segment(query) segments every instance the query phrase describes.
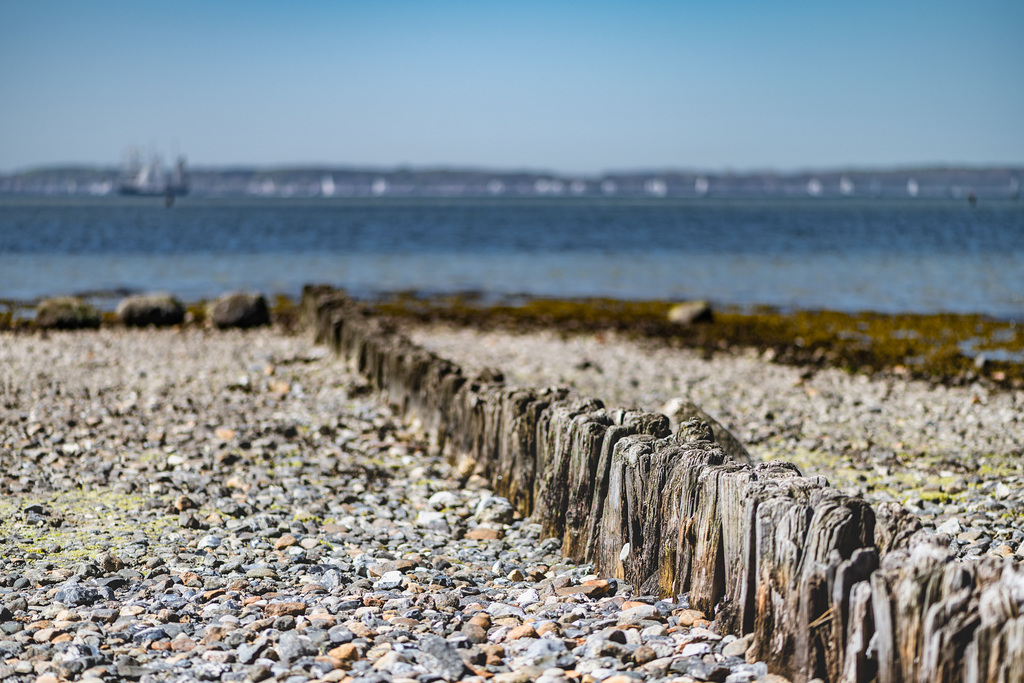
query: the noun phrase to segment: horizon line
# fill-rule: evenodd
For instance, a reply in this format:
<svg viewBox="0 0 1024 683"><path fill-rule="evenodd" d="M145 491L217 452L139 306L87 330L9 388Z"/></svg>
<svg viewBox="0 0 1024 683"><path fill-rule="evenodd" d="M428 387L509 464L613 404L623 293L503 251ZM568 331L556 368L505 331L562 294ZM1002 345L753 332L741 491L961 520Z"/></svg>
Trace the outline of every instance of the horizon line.
<svg viewBox="0 0 1024 683"><path fill-rule="evenodd" d="M278 164L247 164L237 163L189 165L190 172L256 171L261 172L313 171L330 172L422 173L435 172L541 175L581 178L597 178L615 175L651 175L692 174L722 176L765 175L794 176L812 174L855 173L889 173L935 171L1001 171L1024 172L1024 163L992 163L982 164L950 162L882 164L876 165L863 164L807 166L786 169L770 167L727 167L716 169L704 167L688 167L680 166L615 168L592 172L572 172L533 167L513 167L450 164L340 164L316 162L285 162ZM0 170L0 176L10 176L49 171L122 171L124 165L70 162L27 166L6 171Z"/></svg>

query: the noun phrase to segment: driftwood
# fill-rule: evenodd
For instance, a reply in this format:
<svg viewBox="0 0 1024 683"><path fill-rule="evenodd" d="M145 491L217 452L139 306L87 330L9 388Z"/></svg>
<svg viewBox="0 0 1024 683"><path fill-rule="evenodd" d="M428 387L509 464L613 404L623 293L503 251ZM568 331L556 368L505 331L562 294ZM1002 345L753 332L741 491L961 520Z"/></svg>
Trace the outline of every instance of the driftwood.
<svg viewBox="0 0 1024 683"><path fill-rule="evenodd" d="M725 435L690 407L673 435L664 415L607 408L598 400L572 396L566 389L533 390L505 386L496 372L468 378L457 365L413 345L386 322L364 314L356 305L332 289L309 287L301 305L306 324L406 417L424 430L463 476L481 475L523 515L539 523L545 537L559 537L565 557L592 563L601 574L621 578L641 592L670 596L688 592L692 605L714 616L717 631L753 635L750 654L798 683L815 678L853 683L912 681L1024 681L1024 572L1010 562L991 558L971 563L957 561L948 548L948 538L922 532L920 521L897 504L871 506L829 487L824 478L807 478L787 462L747 464L741 444L716 442Z"/></svg>

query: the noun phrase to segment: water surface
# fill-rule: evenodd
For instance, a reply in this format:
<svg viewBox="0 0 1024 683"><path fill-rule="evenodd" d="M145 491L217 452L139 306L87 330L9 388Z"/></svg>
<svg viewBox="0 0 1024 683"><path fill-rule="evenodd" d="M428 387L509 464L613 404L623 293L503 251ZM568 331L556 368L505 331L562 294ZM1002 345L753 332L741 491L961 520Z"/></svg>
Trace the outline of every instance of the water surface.
<svg viewBox="0 0 1024 683"><path fill-rule="evenodd" d="M10 197L0 199L0 299L22 299L95 290L168 290L188 300L213 297L231 288L297 295L305 283L329 283L362 295L403 289L432 293L472 290L487 295L605 296L639 299L705 299L724 304L896 312L975 312L1024 319L1024 202L981 201L976 208L953 200L783 199L748 200L456 199L181 199L169 210L158 200L120 198L70 199Z"/></svg>

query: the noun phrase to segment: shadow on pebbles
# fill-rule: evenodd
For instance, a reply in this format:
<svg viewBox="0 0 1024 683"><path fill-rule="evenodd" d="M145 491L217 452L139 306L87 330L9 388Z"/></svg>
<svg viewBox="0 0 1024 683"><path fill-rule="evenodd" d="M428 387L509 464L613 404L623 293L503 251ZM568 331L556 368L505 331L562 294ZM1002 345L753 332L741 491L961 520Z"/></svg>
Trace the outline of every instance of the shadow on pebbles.
<svg viewBox="0 0 1024 683"><path fill-rule="evenodd" d="M0 679L4 681L345 681L607 681L780 681L744 658L747 641L713 634L703 613L689 609L685 595L672 602L633 594L631 587L561 560L558 541L540 539L538 526L516 517L507 501L493 496L482 480L458 489L445 464L415 433L409 433L360 381L308 340L271 331L103 330L38 336L3 334L0 342Z"/></svg>

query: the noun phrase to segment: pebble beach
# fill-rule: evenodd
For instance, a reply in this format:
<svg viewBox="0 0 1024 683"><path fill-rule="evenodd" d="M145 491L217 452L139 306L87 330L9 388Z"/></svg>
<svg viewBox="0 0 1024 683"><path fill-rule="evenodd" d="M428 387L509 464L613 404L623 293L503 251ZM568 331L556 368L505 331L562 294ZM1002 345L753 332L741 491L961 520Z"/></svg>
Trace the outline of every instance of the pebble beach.
<svg viewBox="0 0 1024 683"><path fill-rule="evenodd" d="M760 662L746 660L746 639L711 632L709 616L690 608L685 595L667 599L637 594L631 586L562 560L558 547L476 477L460 488L442 458L322 346L273 328L219 331L189 327L164 330L121 329L0 335L0 681L224 681L483 682L779 681ZM945 535L965 560L988 553L1023 560L1021 392L995 392L982 385L955 388L780 365L755 354L703 356L608 335L523 334L417 325L404 330L418 343L472 370L499 368L510 383L531 386L562 384L612 405L671 411L680 399L692 400L728 427L758 460L786 459L874 502L896 501L919 513L925 526Z"/></svg>

